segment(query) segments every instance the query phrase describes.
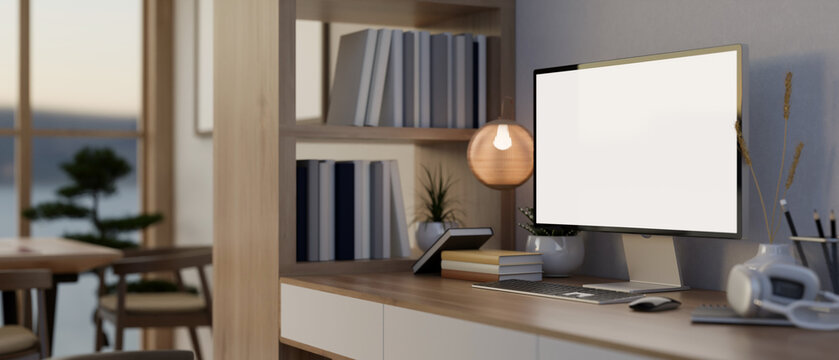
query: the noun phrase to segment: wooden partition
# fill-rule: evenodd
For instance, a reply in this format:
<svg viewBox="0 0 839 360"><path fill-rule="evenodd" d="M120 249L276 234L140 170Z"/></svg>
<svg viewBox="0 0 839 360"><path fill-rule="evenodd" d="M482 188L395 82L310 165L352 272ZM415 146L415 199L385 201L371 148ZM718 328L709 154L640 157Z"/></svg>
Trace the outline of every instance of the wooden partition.
<svg viewBox="0 0 839 360"><path fill-rule="evenodd" d="M214 235L214 350L218 359L274 359L281 357L300 358L310 354L279 345L279 275L293 275L407 271L414 259L311 262L296 262L295 195L296 144L340 141L363 145L369 142L401 143L414 146L414 168L440 159L454 169L461 180L456 192L463 200L466 225L493 226L498 234L497 247L511 248L514 243L514 204L512 192L500 192L480 186L466 167L465 148L475 129L360 128L327 126L322 124L298 124L295 119L295 19L368 24L373 27L420 28L436 33L441 31L470 32L501 36L500 71L493 92L488 91L488 115L497 115L501 98L515 94L514 69L514 1L508 0L215 0L215 24ZM415 189L403 189L404 196L417 196Z"/></svg>

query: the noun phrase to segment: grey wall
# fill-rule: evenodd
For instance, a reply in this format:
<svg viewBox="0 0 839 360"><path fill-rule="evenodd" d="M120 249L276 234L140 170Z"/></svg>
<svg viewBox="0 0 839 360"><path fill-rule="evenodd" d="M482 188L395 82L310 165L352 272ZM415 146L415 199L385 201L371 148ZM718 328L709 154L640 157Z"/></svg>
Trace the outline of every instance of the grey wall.
<svg viewBox="0 0 839 360"><path fill-rule="evenodd" d="M806 143L794 183L787 196L800 234L816 234L810 213L814 209L820 209L824 218L828 209L839 206L839 169L836 165L839 134L837 123L839 87L839 21L839 2L832 0L787 1L777 0L700 1L670 0L565 0L561 1L519 0L516 7L517 119L532 127L532 70L538 68L737 43L747 44L749 57L747 138L767 206L771 206L780 162L783 131L782 110L785 72L794 71L789 136L788 162L795 143L800 140ZM749 200L744 206L747 215L743 240L676 238L677 250L687 284L697 288L722 289L730 267L753 256L759 243L768 241L759 201L752 182L748 182ZM587 250L586 263L579 272L592 275L623 278L627 276L619 236L599 233L585 234ZM517 191L517 206L532 205L532 183L527 183ZM789 234L784 224L776 242L789 243ZM820 259L820 252L815 247L807 249L809 259ZM527 234L521 231L517 234L518 245L522 247ZM827 279L822 265L818 270L825 284Z"/></svg>

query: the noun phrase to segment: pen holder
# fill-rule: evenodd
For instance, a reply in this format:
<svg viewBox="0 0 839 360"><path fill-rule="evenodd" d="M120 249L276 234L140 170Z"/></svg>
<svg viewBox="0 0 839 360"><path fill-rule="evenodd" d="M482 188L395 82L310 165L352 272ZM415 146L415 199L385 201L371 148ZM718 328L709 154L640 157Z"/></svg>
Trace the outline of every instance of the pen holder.
<svg viewBox="0 0 839 360"><path fill-rule="evenodd" d="M803 266L810 267L809 263L803 250L803 244L808 243L814 243L820 245L823 255L825 263L826 263L833 292L839 294L839 263L837 263L837 242L839 242L836 238L812 237L793 236L789 238L796 244L796 249Z"/></svg>

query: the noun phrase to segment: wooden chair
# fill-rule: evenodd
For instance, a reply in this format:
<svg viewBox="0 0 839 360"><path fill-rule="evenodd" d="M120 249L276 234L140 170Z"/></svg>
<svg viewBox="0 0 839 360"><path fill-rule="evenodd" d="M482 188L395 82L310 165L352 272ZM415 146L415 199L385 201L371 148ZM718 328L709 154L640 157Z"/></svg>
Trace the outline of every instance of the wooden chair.
<svg viewBox="0 0 839 360"><path fill-rule="evenodd" d="M124 328L171 327L183 326L188 328L196 358L202 360L196 327L201 326L212 326L212 302L204 267L212 263L212 251L210 247L138 251L127 253L126 257L112 264L113 271L119 278L116 294L106 294L104 283L104 270L97 271L100 280L99 303L95 316L96 332L96 352L100 351L103 345L102 320L112 321L116 328L114 350L122 350L123 342L123 332ZM175 283L180 287L180 292L156 293L127 293L126 275L133 274L160 273L169 272L174 274ZM186 292L179 271L193 267L197 269L201 285L200 294Z"/></svg>
<svg viewBox="0 0 839 360"><path fill-rule="evenodd" d="M0 270L0 291L25 290L23 303L25 310L23 326L13 325L0 327L0 359L31 360L41 359L49 356L49 337L46 322L46 315L45 290L53 287L51 271L46 270ZM30 298L28 293L32 289L37 289L38 325L37 338L35 334L35 327L31 320Z"/></svg>

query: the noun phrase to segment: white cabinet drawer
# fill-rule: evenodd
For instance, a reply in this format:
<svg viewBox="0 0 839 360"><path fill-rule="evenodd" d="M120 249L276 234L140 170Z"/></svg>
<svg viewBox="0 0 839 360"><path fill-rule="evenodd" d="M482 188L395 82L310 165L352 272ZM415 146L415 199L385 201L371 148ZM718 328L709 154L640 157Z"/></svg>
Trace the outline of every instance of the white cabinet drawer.
<svg viewBox="0 0 839 360"><path fill-rule="evenodd" d="M642 360L653 359L639 355L608 349L595 347L588 345L562 340L541 336L539 338L539 360L570 359L609 360L613 359L630 360Z"/></svg>
<svg viewBox="0 0 839 360"><path fill-rule="evenodd" d="M355 359L382 359L383 339L383 304L342 296L283 283L280 290L280 323L282 337Z"/></svg>
<svg viewBox="0 0 839 360"><path fill-rule="evenodd" d="M451 318L402 308L384 305L384 359L536 359L537 336L525 333L458 319Z"/></svg>

